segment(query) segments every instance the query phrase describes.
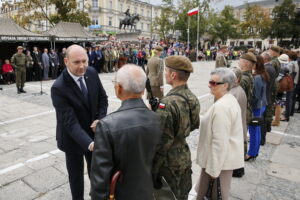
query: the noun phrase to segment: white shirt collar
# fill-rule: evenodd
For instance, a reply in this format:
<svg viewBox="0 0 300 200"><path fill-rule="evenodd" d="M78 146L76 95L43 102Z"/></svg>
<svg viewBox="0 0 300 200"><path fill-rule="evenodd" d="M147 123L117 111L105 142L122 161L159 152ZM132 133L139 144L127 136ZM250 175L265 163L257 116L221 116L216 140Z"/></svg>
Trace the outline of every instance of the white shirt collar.
<svg viewBox="0 0 300 200"><path fill-rule="evenodd" d="M70 72L68 68L67 69L67 70L69 74L74 80L76 83L80 77L82 77L84 76L76 76ZM84 79L85 78L83 78L83 79Z"/></svg>

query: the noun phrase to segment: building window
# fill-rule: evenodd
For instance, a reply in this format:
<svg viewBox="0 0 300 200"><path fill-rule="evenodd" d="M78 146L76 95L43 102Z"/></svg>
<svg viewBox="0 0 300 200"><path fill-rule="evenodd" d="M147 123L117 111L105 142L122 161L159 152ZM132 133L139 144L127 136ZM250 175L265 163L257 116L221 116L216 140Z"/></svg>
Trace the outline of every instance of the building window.
<svg viewBox="0 0 300 200"><path fill-rule="evenodd" d="M134 13L137 14L137 7L134 8Z"/></svg>
<svg viewBox="0 0 300 200"><path fill-rule="evenodd" d="M92 7L94 8L98 8L98 0L92 0Z"/></svg>
<svg viewBox="0 0 300 200"><path fill-rule="evenodd" d="M113 8L113 4L112 0L110 0L109 3L109 9L112 9Z"/></svg>
<svg viewBox="0 0 300 200"><path fill-rule="evenodd" d="M150 31L150 24L147 24L147 31Z"/></svg>
<svg viewBox="0 0 300 200"><path fill-rule="evenodd" d="M141 9L141 16L144 16L144 9Z"/></svg>
<svg viewBox="0 0 300 200"><path fill-rule="evenodd" d="M142 22L141 24L141 30L145 29L144 28L144 24Z"/></svg>
<svg viewBox="0 0 300 200"><path fill-rule="evenodd" d="M108 25L111 26L112 26L112 17L109 17L108 20Z"/></svg>
<svg viewBox="0 0 300 200"><path fill-rule="evenodd" d="M148 9L147 14L147 16L150 17L150 11Z"/></svg>
<svg viewBox="0 0 300 200"><path fill-rule="evenodd" d="M92 24L94 25L98 25L98 17L93 17L92 20Z"/></svg>
<svg viewBox="0 0 300 200"><path fill-rule="evenodd" d="M119 9L122 13L123 11L123 3L120 4L120 9Z"/></svg>

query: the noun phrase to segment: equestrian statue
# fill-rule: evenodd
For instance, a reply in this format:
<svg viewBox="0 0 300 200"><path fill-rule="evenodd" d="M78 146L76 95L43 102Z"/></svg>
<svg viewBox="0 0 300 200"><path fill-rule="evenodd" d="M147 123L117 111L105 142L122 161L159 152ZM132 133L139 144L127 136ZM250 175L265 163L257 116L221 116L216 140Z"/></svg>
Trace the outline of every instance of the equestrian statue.
<svg viewBox="0 0 300 200"><path fill-rule="evenodd" d="M130 27L130 30L131 32L134 26L134 30L136 30L136 23L140 20L139 15L140 14L133 14L132 17L129 11L129 9L127 9L125 13L123 13L127 16L126 17L120 21L119 29L121 30L123 26L124 30L127 28L125 27Z"/></svg>

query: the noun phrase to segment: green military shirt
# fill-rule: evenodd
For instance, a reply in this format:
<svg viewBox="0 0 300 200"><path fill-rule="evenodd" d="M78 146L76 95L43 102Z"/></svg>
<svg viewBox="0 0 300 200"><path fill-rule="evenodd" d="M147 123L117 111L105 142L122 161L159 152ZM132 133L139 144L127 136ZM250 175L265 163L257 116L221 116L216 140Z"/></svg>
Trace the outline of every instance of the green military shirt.
<svg viewBox="0 0 300 200"><path fill-rule="evenodd" d="M27 60L26 56L24 56L26 55L22 53L20 54L16 53L12 56L11 61L12 66L16 68L17 69L23 67L25 68Z"/></svg>
<svg viewBox="0 0 300 200"><path fill-rule="evenodd" d="M157 174L162 166L167 167L171 170L184 170L188 167L191 167L191 157L189 148L185 138L189 136L190 132L194 130L199 128L200 118L199 120L200 105L199 101L195 95L189 90L187 85L183 85L172 89L161 101L160 105L156 113L160 116L161 121L162 137L160 144L158 146L157 152L154 161L153 172Z"/></svg>
<svg viewBox="0 0 300 200"><path fill-rule="evenodd" d="M277 57L273 57L272 62L271 60L272 65L275 69L276 73L276 77L280 76L279 75L280 70L281 66L281 65Z"/></svg>
<svg viewBox="0 0 300 200"><path fill-rule="evenodd" d="M247 122L249 122L252 116L251 102L252 100L254 84L253 82L254 82L251 69L248 71L244 71L242 74L241 83L240 81L240 86L242 87L246 94L247 100Z"/></svg>

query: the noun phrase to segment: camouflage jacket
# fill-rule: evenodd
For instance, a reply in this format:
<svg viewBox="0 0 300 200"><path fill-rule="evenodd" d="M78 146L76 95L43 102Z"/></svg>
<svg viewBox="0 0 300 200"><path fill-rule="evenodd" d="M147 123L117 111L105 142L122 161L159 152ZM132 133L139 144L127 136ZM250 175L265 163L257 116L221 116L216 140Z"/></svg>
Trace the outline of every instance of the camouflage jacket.
<svg viewBox="0 0 300 200"><path fill-rule="evenodd" d="M244 71L242 74L241 83L240 81L240 86L242 87L246 94L247 100L247 121L249 124L249 122L252 117L252 112L251 105L253 93L254 84L254 80L252 75L252 71Z"/></svg>
<svg viewBox="0 0 300 200"><path fill-rule="evenodd" d="M274 57L271 62L273 67L275 68L276 73L275 77L276 75L276 79L279 75L279 71L280 72L281 65L277 57Z"/></svg>
<svg viewBox="0 0 300 200"><path fill-rule="evenodd" d="M183 85L172 89L161 101L160 105L157 112L160 117L161 121L162 137L160 144L158 146L153 165L153 173L157 174L162 166L170 169L171 170L184 170L188 167L191 167L191 157L189 148L185 138L189 136L190 132L194 130L199 128L200 118L199 120L200 105L199 101L195 95L189 90L187 85Z"/></svg>

